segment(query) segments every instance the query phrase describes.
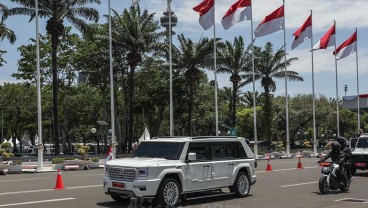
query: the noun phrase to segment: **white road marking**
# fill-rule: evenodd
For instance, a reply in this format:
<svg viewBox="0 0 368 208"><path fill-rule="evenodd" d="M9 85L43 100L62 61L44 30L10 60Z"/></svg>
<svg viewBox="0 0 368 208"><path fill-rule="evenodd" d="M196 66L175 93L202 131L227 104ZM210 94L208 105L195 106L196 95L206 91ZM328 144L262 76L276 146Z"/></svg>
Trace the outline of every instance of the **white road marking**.
<svg viewBox="0 0 368 208"><path fill-rule="evenodd" d="M54 189L42 189L40 190L30 190L24 191L10 192L6 192L0 193L0 196L6 195L21 194L30 193L41 192L54 191ZM100 187L103 185L92 185L88 186L82 186L72 187L68 187L64 190L75 189L89 188L94 187Z"/></svg>
<svg viewBox="0 0 368 208"><path fill-rule="evenodd" d="M305 183L293 184L289 185L281 186L281 188L291 187L296 186L305 185L318 183L318 181L314 181L316 182L309 182Z"/></svg>
<svg viewBox="0 0 368 208"><path fill-rule="evenodd" d="M290 168L288 169L280 169L269 171L256 171L256 173L260 173L271 172L277 172L282 171L295 170L299 168ZM310 169L320 167L318 166L313 166L309 167L305 167L302 169Z"/></svg>
<svg viewBox="0 0 368 208"><path fill-rule="evenodd" d="M6 207L13 206L24 205L33 204L44 203L55 202L60 201L73 200L76 198L61 198L59 199L52 199L48 200L34 201L26 202L18 203L10 204L6 204L0 205L0 207Z"/></svg>
<svg viewBox="0 0 368 208"><path fill-rule="evenodd" d="M4 181L6 180L0 181L0 183L11 182L26 181L39 180L54 179L50 177L48 178L38 178L26 179L12 180L8 180Z"/></svg>
<svg viewBox="0 0 368 208"><path fill-rule="evenodd" d="M341 198L343 199L333 200L337 202L342 201L349 200L353 200L366 201L364 202L352 202L355 203L368 203L367 199L363 199L353 198Z"/></svg>

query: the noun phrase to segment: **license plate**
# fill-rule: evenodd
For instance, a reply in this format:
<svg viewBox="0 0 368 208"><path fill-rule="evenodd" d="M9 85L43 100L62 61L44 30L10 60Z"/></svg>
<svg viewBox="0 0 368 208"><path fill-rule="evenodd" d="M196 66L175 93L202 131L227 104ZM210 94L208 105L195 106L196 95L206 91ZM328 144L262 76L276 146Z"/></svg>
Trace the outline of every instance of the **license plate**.
<svg viewBox="0 0 368 208"><path fill-rule="evenodd" d="M125 184L123 183L116 182L112 182L112 186L114 187L121 188L125 188Z"/></svg>
<svg viewBox="0 0 368 208"><path fill-rule="evenodd" d="M355 163L355 166L360 167L366 167L366 163Z"/></svg>

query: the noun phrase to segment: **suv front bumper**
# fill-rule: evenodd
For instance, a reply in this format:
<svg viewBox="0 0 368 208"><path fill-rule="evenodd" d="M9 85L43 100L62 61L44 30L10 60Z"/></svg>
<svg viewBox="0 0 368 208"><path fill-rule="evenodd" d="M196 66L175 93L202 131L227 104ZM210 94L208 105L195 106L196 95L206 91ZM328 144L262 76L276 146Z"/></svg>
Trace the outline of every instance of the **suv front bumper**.
<svg viewBox="0 0 368 208"><path fill-rule="evenodd" d="M146 180L135 180L131 182L125 181L111 180L109 177L105 176L103 182L103 183L105 194L112 195L119 195L125 197L136 198L145 197L149 198L150 197L154 197L160 184L160 180L158 179ZM120 185L118 186L113 186L113 183L117 183ZM124 184L123 187L121 187L121 184Z"/></svg>

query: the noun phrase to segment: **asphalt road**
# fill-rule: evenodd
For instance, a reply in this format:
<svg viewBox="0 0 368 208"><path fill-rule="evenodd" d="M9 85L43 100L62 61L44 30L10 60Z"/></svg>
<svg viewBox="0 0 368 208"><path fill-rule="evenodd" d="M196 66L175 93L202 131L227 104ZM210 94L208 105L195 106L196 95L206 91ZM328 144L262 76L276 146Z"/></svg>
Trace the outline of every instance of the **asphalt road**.
<svg viewBox="0 0 368 208"><path fill-rule="evenodd" d="M257 183L251 187L251 193L249 197L239 199L232 196L219 196L211 198L184 201L182 207L193 208L261 208L265 207L270 208L307 208L314 207L327 208L331 207L335 208L346 207L353 208L368 207L368 197L367 193L368 177L368 172L364 172L358 171L352 182L350 190L344 193L338 191L325 195L320 195L318 188L318 180L320 176L320 169L315 162L319 159L313 158L302 158L303 169L296 169L298 160L294 159L270 160L273 171L266 172L267 161L258 161L257 176L258 176ZM66 189L57 191L53 189L55 185L57 173L44 173L12 175L0 176L0 207L28 208L29 207L46 208L50 207L57 208L82 208L101 207L116 208L127 207L131 208L138 207L136 201L133 201L129 204L117 204L109 196L104 194L102 185L103 169L80 171L72 171L62 172L63 183ZM366 203L359 202L341 201L348 198L363 199Z"/></svg>

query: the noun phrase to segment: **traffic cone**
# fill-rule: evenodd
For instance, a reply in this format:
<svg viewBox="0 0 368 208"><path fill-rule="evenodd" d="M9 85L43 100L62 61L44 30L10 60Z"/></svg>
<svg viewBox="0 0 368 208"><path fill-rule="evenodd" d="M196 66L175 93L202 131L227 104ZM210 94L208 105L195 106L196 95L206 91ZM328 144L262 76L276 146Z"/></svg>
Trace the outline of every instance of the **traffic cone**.
<svg viewBox="0 0 368 208"><path fill-rule="evenodd" d="M62 178L60 169L58 169L58 173L55 187L54 189L57 190L61 190L65 189L64 187Z"/></svg>
<svg viewBox="0 0 368 208"><path fill-rule="evenodd" d="M299 157L298 164L297 165L297 169L303 169L301 161L301 157Z"/></svg>
<svg viewBox="0 0 368 208"><path fill-rule="evenodd" d="M272 171L272 166L270 164L270 158L268 158L267 166L266 171Z"/></svg>

